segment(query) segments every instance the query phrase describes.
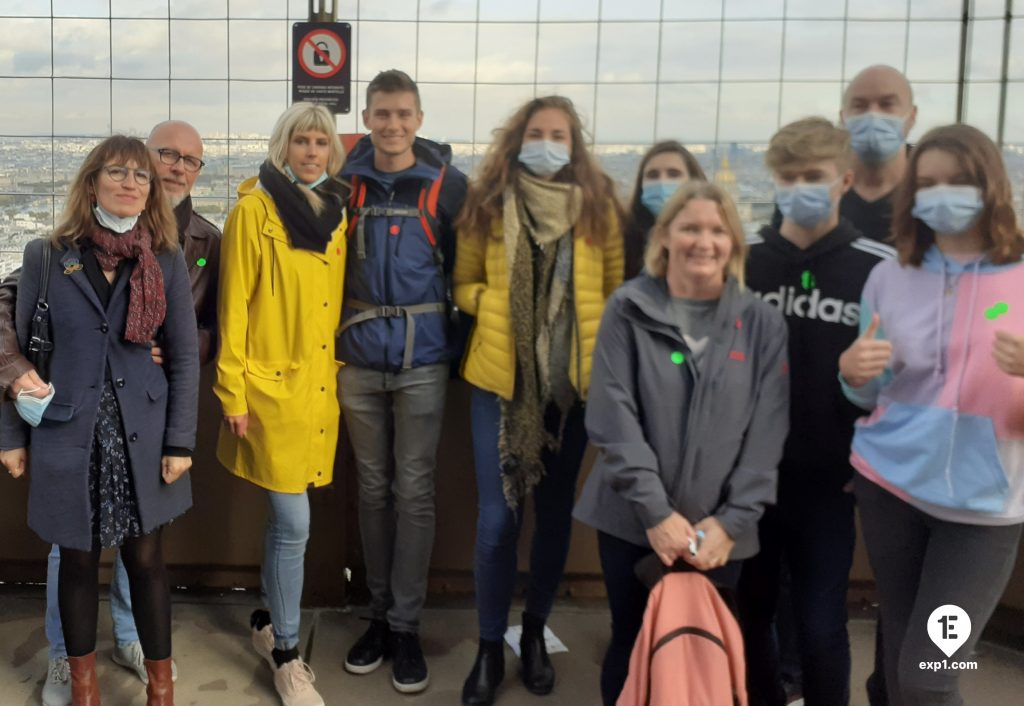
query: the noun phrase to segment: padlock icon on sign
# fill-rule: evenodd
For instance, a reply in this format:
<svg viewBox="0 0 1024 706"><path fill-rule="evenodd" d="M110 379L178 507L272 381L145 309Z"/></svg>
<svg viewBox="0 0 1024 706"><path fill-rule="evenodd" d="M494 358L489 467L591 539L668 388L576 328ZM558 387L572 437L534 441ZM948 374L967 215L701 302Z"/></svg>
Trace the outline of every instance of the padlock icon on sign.
<svg viewBox="0 0 1024 706"><path fill-rule="evenodd" d="M315 43L319 51L314 52L313 61L314 66L328 66L329 64L330 52L327 43L323 41L319 41Z"/></svg>

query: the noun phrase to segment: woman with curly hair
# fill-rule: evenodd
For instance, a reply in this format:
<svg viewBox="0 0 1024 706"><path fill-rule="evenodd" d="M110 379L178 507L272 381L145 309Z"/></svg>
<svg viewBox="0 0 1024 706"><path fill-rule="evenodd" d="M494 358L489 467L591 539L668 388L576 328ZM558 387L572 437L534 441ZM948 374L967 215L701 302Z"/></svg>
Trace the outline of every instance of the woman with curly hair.
<svg viewBox="0 0 1024 706"><path fill-rule="evenodd" d="M527 495L533 493L536 519L521 643L522 679L531 693L546 694L553 690L555 675L545 649L543 632L567 558L577 476L587 441L583 415L595 338L606 299L623 279L622 239L613 185L587 149L579 116L570 100L552 95L531 100L514 113L498 133L469 192L459 228L454 280L456 305L477 319L461 372L472 385L471 420L479 504L474 567L480 632L480 651L462 692L463 704L491 704L504 672L503 640L516 581L516 549Z"/></svg>

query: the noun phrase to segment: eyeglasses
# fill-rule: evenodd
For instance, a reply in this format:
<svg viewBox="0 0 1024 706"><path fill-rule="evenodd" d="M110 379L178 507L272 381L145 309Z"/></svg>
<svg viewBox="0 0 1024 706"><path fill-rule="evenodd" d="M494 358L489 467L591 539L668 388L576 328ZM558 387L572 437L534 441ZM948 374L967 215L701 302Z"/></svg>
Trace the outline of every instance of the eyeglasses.
<svg viewBox="0 0 1024 706"><path fill-rule="evenodd" d="M153 181L153 175L149 170L141 169L132 169L122 166L107 166L102 169L113 182L124 182L130 172L132 173L135 183L141 186L148 185Z"/></svg>
<svg viewBox="0 0 1024 706"><path fill-rule="evenodd" d="M168 148L160 148L153 150L158 153L161 163L168 165L174 165L180 160L182 161L186 170L192 172L198 172L206 163L202 160L193 156L186 156L175 150Z"/></svg>

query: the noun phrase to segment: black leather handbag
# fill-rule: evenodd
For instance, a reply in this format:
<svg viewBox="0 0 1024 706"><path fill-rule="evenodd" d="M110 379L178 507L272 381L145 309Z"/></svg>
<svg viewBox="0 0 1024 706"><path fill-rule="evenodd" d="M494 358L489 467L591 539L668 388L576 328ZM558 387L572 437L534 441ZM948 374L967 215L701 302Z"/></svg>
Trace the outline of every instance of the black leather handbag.
<svg viewBox="0 0 1024 706"><path fill-rule="evenodd" d="M50 265L53 247L50 243L45 243L43 250L41 266L39 291L34 312L31 321L27 357L43 380L49 380L49 361L53 346L51 333L49 307L47 300L48 284L50 273Z"/></svg>

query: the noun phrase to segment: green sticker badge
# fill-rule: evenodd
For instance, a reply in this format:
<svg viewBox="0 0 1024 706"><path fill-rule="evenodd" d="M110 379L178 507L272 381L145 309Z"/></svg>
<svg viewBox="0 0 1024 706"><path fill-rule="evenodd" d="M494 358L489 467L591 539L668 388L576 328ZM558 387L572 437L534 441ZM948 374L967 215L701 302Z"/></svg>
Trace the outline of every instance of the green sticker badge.
<svg viewBox="0 0 1024 706"><path fill-rule="evenodd" d="M809 290L817 286L816 279L811 271L805 270L801 275L801 284L804 290Z"/></svg>
<svg viewBox="0 0 1024 706"><path fill-rule="evenodd" d="M682 365L685 361L685 356L681 351L675 351L671 353L670 359L673 364L677 365Z"/></svg>
<svg viewBox="0 0 1024 706"><path fill-rule="evenodd" d="M995 320L1008 312L1009 308L1008 303L1001 301L985 310L985 318L989 320Z"/></svg>
<svg viewBox="0 0 1024 706"><path fill-rule="evenodd" d="M201 267L205 267L207 264L207 259L202 257L199 257L196 262L197 266Z"/></svg>

